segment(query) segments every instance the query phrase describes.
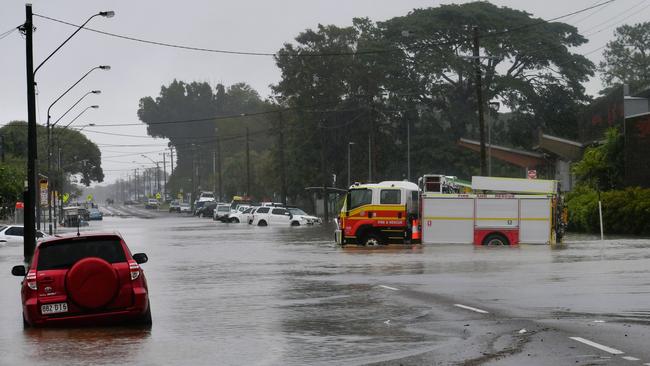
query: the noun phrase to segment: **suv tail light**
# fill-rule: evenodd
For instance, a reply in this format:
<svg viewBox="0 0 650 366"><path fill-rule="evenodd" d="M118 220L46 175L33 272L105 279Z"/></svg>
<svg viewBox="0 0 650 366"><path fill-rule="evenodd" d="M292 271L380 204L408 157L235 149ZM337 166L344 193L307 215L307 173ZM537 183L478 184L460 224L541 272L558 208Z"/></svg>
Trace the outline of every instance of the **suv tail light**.
<svg viewBox="0 0 650 366"><path fill-rule="evenodd" d="M140 275L140 267L138 263L134 261L129 261L129 263L130 277L132 281L137 279Z"/></svg>
<svg viewBox="0 0 650 366"><path fill-rule="evenodd" d="M38 288L36 280L36 271L29 271L27 275L25 280L27 281L28 288L32 290L37 290Z"/></svg>

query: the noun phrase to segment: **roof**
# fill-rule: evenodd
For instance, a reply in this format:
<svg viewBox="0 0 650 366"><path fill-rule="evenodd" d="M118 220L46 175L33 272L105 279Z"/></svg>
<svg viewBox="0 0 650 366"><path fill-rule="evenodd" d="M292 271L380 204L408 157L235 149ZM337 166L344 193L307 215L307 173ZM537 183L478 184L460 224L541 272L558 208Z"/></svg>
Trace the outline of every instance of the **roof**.
<svg viewBox="0 0 650 366"><path fill-rule="evenodd" d="M51 243L59 241L66 241L70 239L79 238L99 237L112 236L118 236L121 240L122 236L117 232L79 232L81 233L71 232L73 233L58 234L53 236L47 237L39 241L39 245L46 243Z"/></svg>

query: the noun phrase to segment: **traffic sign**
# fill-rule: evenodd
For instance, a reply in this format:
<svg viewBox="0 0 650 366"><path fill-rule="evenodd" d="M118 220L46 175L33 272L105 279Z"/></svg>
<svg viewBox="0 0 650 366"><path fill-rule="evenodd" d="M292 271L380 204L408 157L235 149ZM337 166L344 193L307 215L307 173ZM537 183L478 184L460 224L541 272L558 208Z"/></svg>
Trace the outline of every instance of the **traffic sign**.
<svg viewBox="0 0 650 366"><path fill-rule="evenodd" d="M93 200L93 196L92 194L88 194L86 198L88 202L92 201Z"/></svg>
<svg viewBox="0 0 650 366"><path fill-rule="evenodd" d="M62 196L63 203L67 203L70 197L70 194L68 193L64 193Z"/></svg>
<svg viewBox="0 0 650 366"><path fill-rule="evenodd" d="M15 205L15 208L18 209L24 209L24 203L20 201L17 201Z"/></svg>
<svg viewBox="0 0 650 366"><path fill-rule="evenodd" d="M160 193L156 193L156 199L160 200L161 198L161 194Z"/></svg>

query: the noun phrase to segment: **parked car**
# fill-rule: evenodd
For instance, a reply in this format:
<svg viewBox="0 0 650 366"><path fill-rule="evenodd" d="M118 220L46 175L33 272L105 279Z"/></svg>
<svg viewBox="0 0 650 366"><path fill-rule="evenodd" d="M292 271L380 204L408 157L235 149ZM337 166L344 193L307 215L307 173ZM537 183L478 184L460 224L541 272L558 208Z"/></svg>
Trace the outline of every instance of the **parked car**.
<svg viewBox="0 0 650 366"><path fill-rule="evenodd" d="M290 222L290 218L291 214L287 209L279 207L271 207L267 206L258 208L254 215L252 225L261 226L276 225L280 225L289 226Z"/></svg>
<svg viewBox="0 0 650 366"><path fill-rule="evenodd" d="M74 234L45 239L36 247L31 265L29 269L22 265L13 266L12 275L24 277L21 286L23 321L26 326L111 324L117 322L127 322L143 324L151 324L151 310L149 302L147 282L140 265L149 261L145 253L138 253L132 255L123 238L117 234L93 233Z"/></svg>
<svg viewBox="0 0 650 366"><path fill-rule="evenodd" d="M145 209L158 209L159 207L159 203L157 199L151 198L152 199L148 199L145 204Z"/></svg>
<svg viewBox="0 0 650 366"><path fill-rule="evenodd" d="M299 208L295 207L288 207L287 209L291 215L291 225L294 226L306 225L321 224L322 220L320 218L308 214Z"/></svg>
<svg viewBox="0 0 650 366"><path fill-rule="evenodd" d="M22 243L24 240L24 225L0 225L0 240L3 240L8 243ZM40 230L36 230L36 236L37 240L45 238L50 237L49 235Z"/></svg>
<svg viewBox="0 0 650 366"><path fill-rule="evenodd" d="M229 215L231 211L230 204L218 204L214 210L213 213L213 220L217 220L225 222L227 222L228 215Z"/></svg>
<svg viewBox="0 0 650 366"><path fill-rule="evenodd" d="M91 208L87 211L89 211L89 220L103 220L103 215L101 211L99 209L95 208Z"/></svg>
<svg viewBox="0 0 650 366"><path fill-rule="evenodd" d="M211 201L215 201L214 193L209 191L205 191L200 193L198 198L197 201L198 202Z"/></svg>
<svg viewBox="0 0 650 366"><path fill-rule="evenodd" d="M247 205L241 205L239 206L238 206L235 212L232 212L228 214L227 221L233 223L247 223L248 214L252 209L253 208Z"/></svg>
<svg viewBox="0 0 650 366"><path fill-rule="evenodd" d="M172 200L170 203L169 208L169 212L181 212L179 200Z"/></svg>
<svg viewBox="0 0 650 366"><path fill-rule="evenodd" d="M182 213L192 213L191 204L190 206L189 202L181 202L179 205L179 212Z"/></svg>
<svg viewBox="0 0 650 366"><path fill-rule="evenodd" d="M209 217L213 217L213 213L215 208L217 207L218 203L213 201L206 201L197 211L197 216L204 218Z"/></svg>

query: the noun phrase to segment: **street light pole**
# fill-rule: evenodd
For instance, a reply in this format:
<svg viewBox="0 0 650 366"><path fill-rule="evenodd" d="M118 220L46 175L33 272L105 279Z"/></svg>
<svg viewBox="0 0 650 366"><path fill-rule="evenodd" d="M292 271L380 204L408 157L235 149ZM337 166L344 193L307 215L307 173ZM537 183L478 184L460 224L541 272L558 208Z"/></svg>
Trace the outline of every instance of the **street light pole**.
<svg viewBox="0 0 650 366"><path fill-rule="evenodd" d="M347 187L349 188L351 185L351 165L350 154L351 146L355 144L354 142L350 141L348 142L347 161Z"/></svg>
<svg viewBox="0 0 650 366"><path fill-rule="evenodd" d="M36 197L36 181L37 177L36 166L37 153L36 124L35 81L35 76L37 72L43 65L93 18L96 16L113 17L115 13L112 11L106 11L95 14L87 20L34 69L33 56L33 13L31 4L26 4L26 20L21 29L25 33L26 47L27 98L28 114L28 141L27 182L28 186L25 198L25 211L24 234L23 245L24 243L24 258L26 262L31 262L35 247L36 242L35 219Z"/></svg>

